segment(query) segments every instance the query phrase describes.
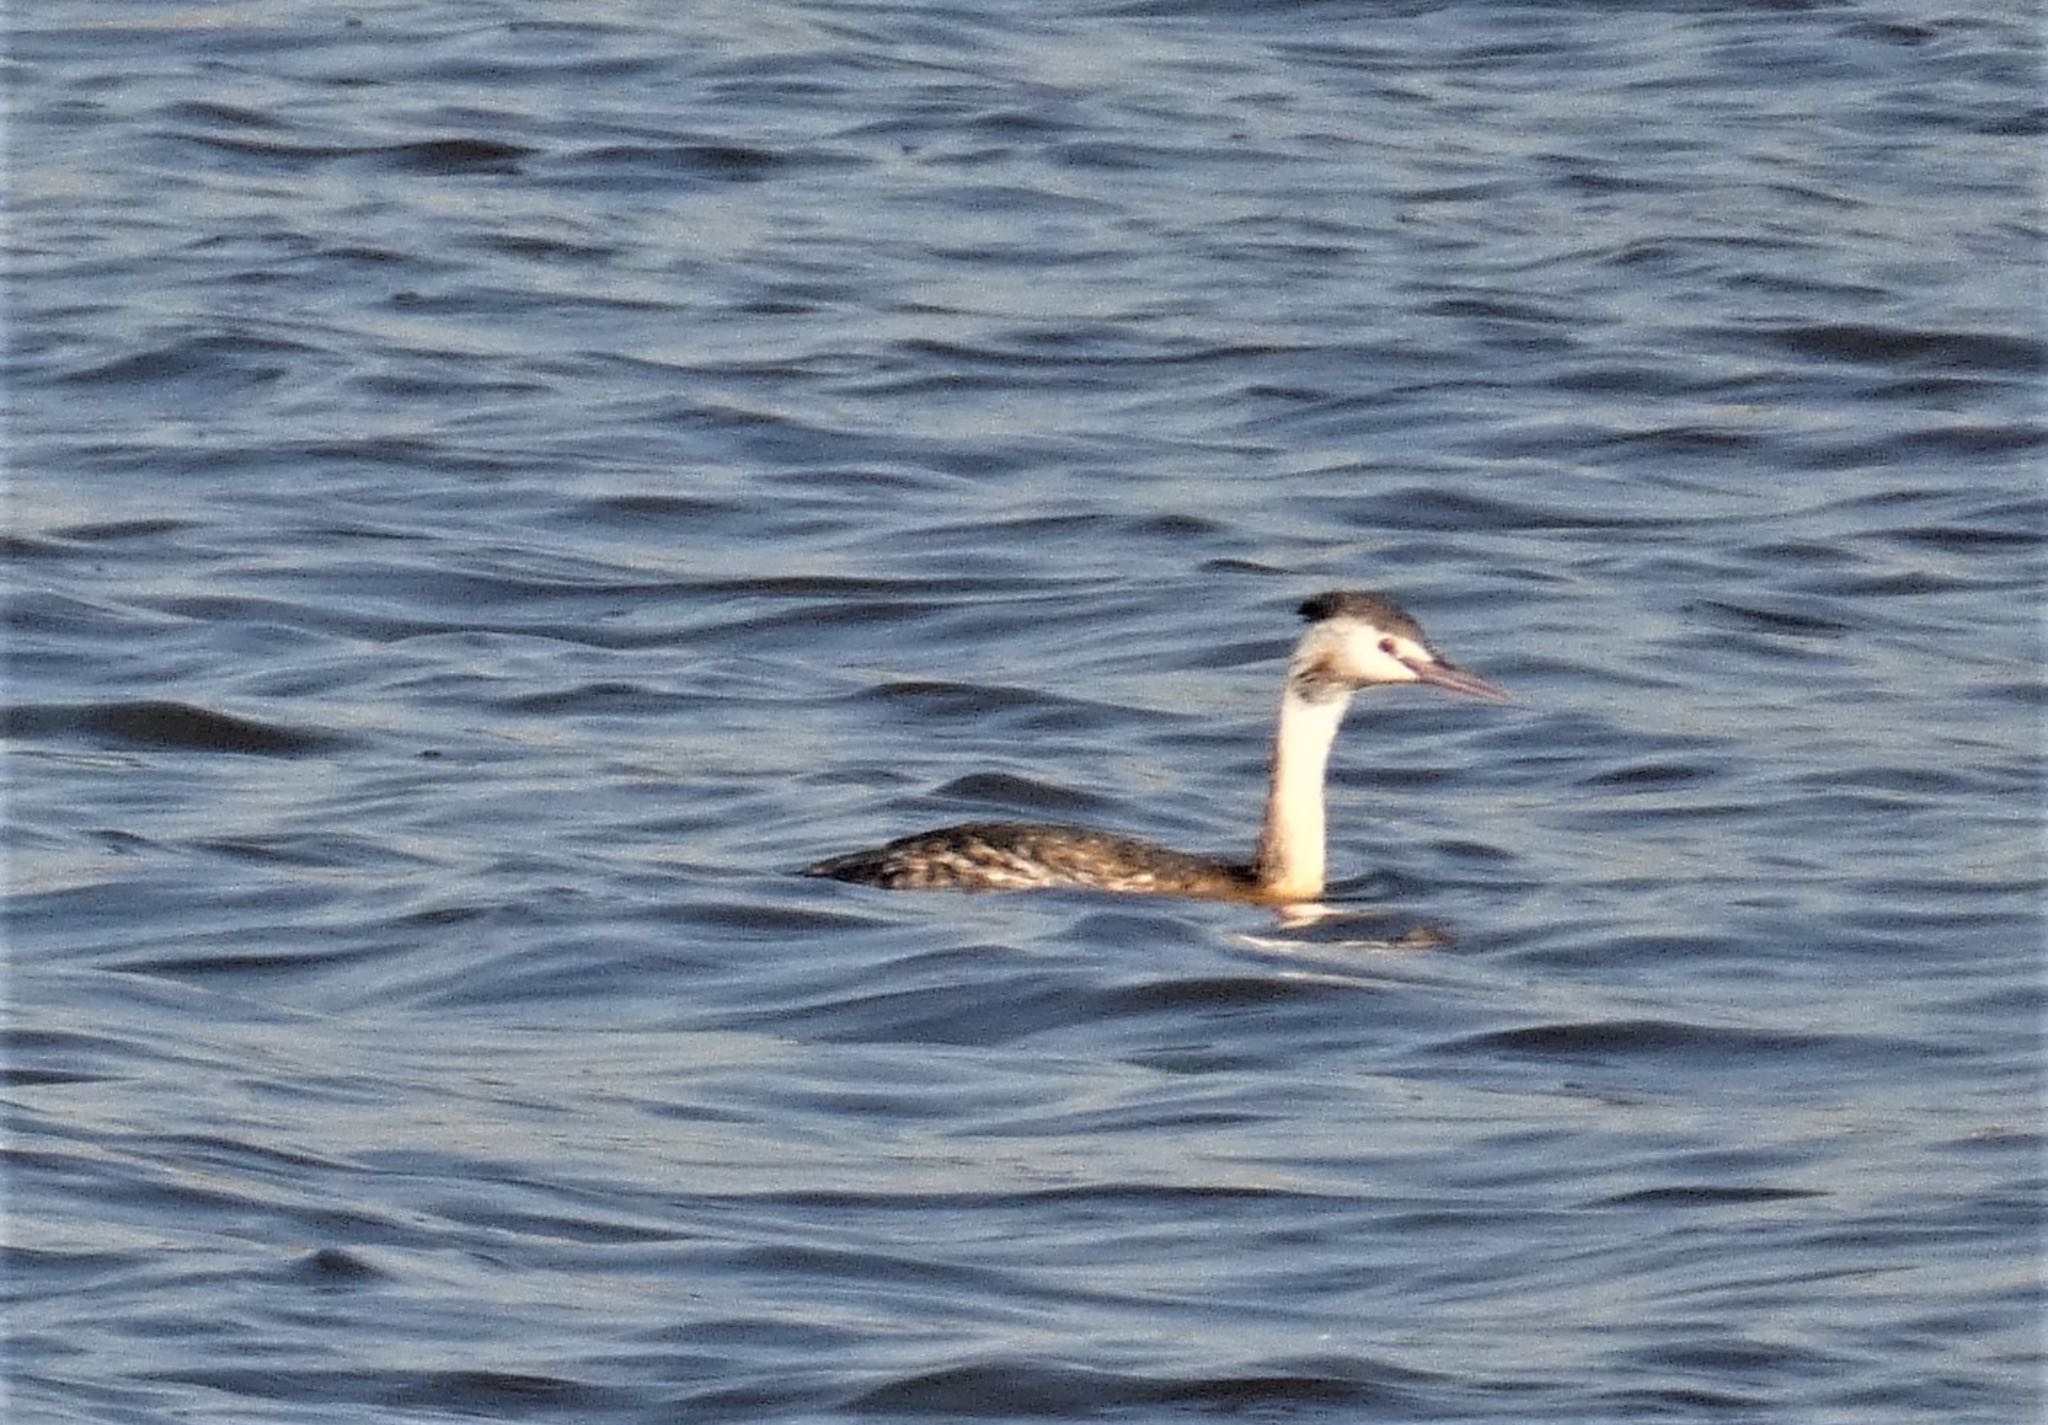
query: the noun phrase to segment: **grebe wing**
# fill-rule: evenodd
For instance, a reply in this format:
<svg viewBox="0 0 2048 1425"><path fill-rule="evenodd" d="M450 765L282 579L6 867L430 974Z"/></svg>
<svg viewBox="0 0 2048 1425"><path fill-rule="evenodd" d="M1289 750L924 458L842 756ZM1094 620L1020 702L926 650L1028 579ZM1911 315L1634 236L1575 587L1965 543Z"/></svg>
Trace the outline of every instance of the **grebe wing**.
<svg viewBox="0 0 2048 1425"><path fill-rule="evenodd" d="M945 827L900 838L881 847L822 860L804 869L804 874L899 889L1007 890L1067 886L1140 893L1225 894L1250 888L1249 870L1131 838L1080 827L1053 824L976 822Z"/></svg>

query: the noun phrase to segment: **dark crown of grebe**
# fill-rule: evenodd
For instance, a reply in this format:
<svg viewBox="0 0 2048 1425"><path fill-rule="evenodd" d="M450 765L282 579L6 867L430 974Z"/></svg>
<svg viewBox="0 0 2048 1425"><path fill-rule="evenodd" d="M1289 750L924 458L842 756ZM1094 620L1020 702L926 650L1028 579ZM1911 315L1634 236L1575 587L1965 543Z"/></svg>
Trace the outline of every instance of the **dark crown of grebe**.
<svg viewBox="0 0 2048 1425"><path fill-rule="evenodd" d="M968 823L901 838L878 848L829 858L805 868L805 874L898 889L1008 890L1064 886L1123 892L1300 904L1320 898L1325 884L1324 776L1330 748L1352 694L1370 686L1417 683L1488 700L1507 700L1502 689L1453 665L1430 645L1416 620L1391 599L1377 593L1337 590L1317 595L1298 606L1309 625L1293 652L1280 704L1263 825L1253 860L1239 864L1190 855L1117 835L1077 827L1018 823Z"/></svg>

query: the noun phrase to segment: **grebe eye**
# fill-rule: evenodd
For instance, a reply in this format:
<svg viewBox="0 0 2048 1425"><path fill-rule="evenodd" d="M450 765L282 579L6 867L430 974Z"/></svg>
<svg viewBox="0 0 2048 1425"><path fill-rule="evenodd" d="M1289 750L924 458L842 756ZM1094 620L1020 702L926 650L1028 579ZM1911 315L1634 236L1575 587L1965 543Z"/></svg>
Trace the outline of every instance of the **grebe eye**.
<svg viewBox="0 0 2048 1425"><path fill-rule="evenodd" d="M1397 644L1394 638L1387 636L1380 639L1378 645L1380 651L1390 657L1397 656Z"/></svg>

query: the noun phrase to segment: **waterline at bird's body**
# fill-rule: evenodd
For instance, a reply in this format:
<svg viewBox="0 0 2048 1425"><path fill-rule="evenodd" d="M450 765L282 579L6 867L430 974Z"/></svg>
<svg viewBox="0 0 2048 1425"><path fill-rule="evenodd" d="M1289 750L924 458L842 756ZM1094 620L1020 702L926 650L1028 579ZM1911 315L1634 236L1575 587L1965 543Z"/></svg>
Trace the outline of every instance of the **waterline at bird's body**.
<svg viewBox="0 0 2048 1425"><path fill-rule="evenodd" d="M1143 841L1084 828L1024 823L967 823L904 837L875 849L829 858L805 868L805 874L897 889L1014 890L1065 886L1119 892L1292 904L1317 900L1324 890L1326 873L1325 779L1331 748L1353 693L1370 686L1425 683L1470 696L1504 701L1501 689L1450 664L1432 649L1414 620L1390 600L1375 594L1336 590L1306 601L1299 610L1311 624L1291 658L1277 721L1264 819L1254 858L1248 865L1224 862L1159 847Z"/></svg>

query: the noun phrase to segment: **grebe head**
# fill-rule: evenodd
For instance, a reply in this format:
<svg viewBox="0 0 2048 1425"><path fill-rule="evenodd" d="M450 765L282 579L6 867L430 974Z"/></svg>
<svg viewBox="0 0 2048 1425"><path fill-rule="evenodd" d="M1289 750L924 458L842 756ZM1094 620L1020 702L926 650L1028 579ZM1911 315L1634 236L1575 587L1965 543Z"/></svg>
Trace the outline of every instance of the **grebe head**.
<svg viewBox="0 0 2048 1425"><path fill-rule="evenodd" d="M1289 674L1289 688L1315 703L1375 685L1421 683L1464 695L1505 702L1509 696L1498 686L1456 667L1432 648L1415 619L1391 600L1374 593L1340 590L1323 593L1303 603L1298 611L1312 625L1296 650Z"/></svg>

